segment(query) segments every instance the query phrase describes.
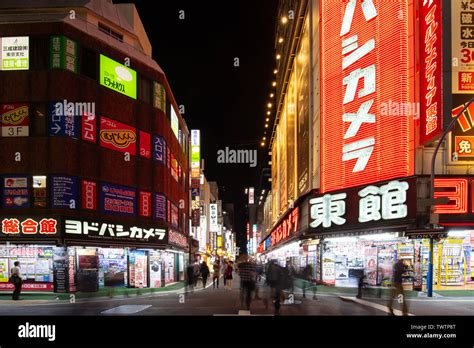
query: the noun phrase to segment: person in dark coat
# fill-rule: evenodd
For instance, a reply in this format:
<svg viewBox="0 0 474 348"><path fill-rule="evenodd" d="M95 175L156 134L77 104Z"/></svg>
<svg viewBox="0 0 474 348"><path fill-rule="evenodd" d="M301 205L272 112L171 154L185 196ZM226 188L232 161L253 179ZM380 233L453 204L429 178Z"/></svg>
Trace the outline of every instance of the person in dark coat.
<svg viewBox="0 0 474 348"><path fill-rule="evenodd" d="M195 280L194 277L194 265L190 263L187 267L186 270L187 279L186 286L186 292L190 291L189 290L193 291L194 289Z"/></svg>
<svg viewBox="0 0 474 348"><path fill-rule="evenodd" d="M203 261L200 268L201 276L202 276L203 288L205 288L207 283L208 275L209 277L210 272L209 268L206 262Z"/></svg>
<svg viewBox="0 0 474 348"><path fill-rule="evenodd" d="M405 266L402 259L398 259L398 261L394 264L393 269L393 282L391 291L390 296L388 302L388 306L390 311L390 315L394 315L393 308L393 301L396 297L398 301L402 303L402 311L404 316L408 314L407 304L403 287L403 274L405 271Z"/></svg>

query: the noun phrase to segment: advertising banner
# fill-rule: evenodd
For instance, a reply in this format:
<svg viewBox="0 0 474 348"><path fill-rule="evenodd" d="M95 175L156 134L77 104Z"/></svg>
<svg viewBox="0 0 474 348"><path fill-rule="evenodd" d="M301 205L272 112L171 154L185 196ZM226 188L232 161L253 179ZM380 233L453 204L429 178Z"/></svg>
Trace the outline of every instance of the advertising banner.
<svg viewBox="0 0 474 348"><path fill-rule="evenodd" d="M287 162L287 194L289 199L294 199L298 196L295 190L295 181L296 171L295 158L296 160L295 152L296 140L295 136L296 114L296 104L295 73L291 72L288 84L288 91L285 97L286 115L286 141L287 139L286 148L287 152L286 156Z"/></svg>
<svg viewBox="0 0 474 348"><path fill-rule="evenodd" d="M64 107L63 106L63 102L59 101L60 102L54 102L49 104L49 136L66 136L74 138L79 140L79 116L72 111Z"/></svg>
<svg viewBox="0 0 474 348"><path fill-rule="evenodd" d="M121 215L136 216L136 190L132 188L123 186L108 184L100 184L100 208L103 213Z"/></svg>
<svg viewBox="0 0 474 348"><path fill-rule="evenodd" d="M177 183L179 180L179 175L178 162L176 158L172 152L171 154L171 174L172 176L175 180Z"/></svg>
<svg viewBox="0 0 474 348"><path fill-rule="evenodd" d="M157 82L153 82L153 105L154 107L159 109L164 112L166 112L166 92L164 86Z"/></svg>
<svg viewBox="0 0 474 348"><path fill-rule="evenodd" d="M101 117L100 122L100 146L117 151L125 153L126 152L132 155L136 156L136 141L137 143L136 129L123 123L105 117Z"/></svg>
<svg viewBox="0 0 474 348"><path fill-rule="evenodd" d="M173 105L171 105L170 110L171 108L170 118L171 128L176 138L179 142L179 122L176 111L175 110Z"/></svg>
<svg viewBox="0 0 474 348"><path fill-rule="evenodd" d="M59 236L60 220L55 217L22 216L0 216L1 227L0 232L0 239L6 236L18 238L23 237L29 237L34 236L40 238L51 236L55 237Z"/></svg>
<svg viewBox="0 0 474 348"><path fill-rule="evenodd" d="M167 211L167 200L165 195L157 193L155 193L154 196L155 207L154 208L154 218L158 220L166 221Z"/></svg>
<svg viewBox="0 0 474 348"><path fill-rule="evenodd" d="M335 0L326 0L321 2L321 48L320 52L321 68L321 193L398 178L411 176L414 172L414 142L413 135L414 119L400 114L400 108L414 104L410 93L414 87L414 81L410 72L414 67L410 55L413 50L409 29L409 18L413 16L408 0L390 1L343 2ZM394 110L387 105L398 105Z"/></svg>
<svg viewBox="0 0 474 348"><path fill-rule="evenodd" d="M15 176L3 177L3 208L28 208L30 204L28 178L29 177Z"/></svg>
<svg viewBox="0 0 474 348"><path fill-rule="evenodd" d="M106 87L136 100L137 88L137 80L136 71L122 64L103 55L100 55L100 84Z"/></svg>
<svg viewBox="0 0 474 348"><path fill-rule="evenodd" d="M78 48L76 42L64 36L51 36L50 41L50 68L59 68L67 70L76 73L78 72Z"/></svg>
<svg viewBox="0 0 474 348"><path fill-rule="evenodd" d="M151 203L151 194L150 192L140 191L139 194L139 215L145 217L151 217L152 208Z"/></svg>
<svg viewBox="0 0 474 348"><path fill-rule="evenodd" d="M452 93L466 94L470 94L474 93L474 3L469 1L453 0L451 3L451 33L452 65Z"/></svg>
<svg viewBox="0 0 474 348"><path fill-rule="evenodd" d="M177 206L173 203L171 203L171 223L173 227L178 228L179 226L179 211Z"/></svg>
<svg viewBox="0 0 474 348"><path fill-rule="evenodd" d="M6 37L0 38L1 45L0 49L1 51L1 70L29 70L29 36L23 36L21 37Z"/></svg>
<svg viewBox="0 0 474 348"><path fill-rule="evenodd" d="M215 232L219 231L218 221L217 204L211 203L210 206L210 232Z"/></svg>
<svg viewBox="0 0 474 348"><path fill-rule="evenodd" d="M97 208L97 183L93 181L86 180L82 180L82 209L91 210L96 210Z"/></svg>
<svg viewBox="0 0 474 348"><path fill-rule="evenodd" d="M97 125L96 116L94 115L82 115L81 120L82 130L81 128L82 139L89 142L96 143L97 137Z"/></svg>
<svg viewBox="0 0 474 348"><path fill-rule="evenodd" d="M474 161L474 103L469 106L459 118L449 135L449 163L452 165L471 165ZM453 109L451 113L453 119L462 110L466 102L467 102L471 99L472 95L466 94L452 94Z"/></svg>
<svg viewBox="0 0 474 348"><path fill-rule="evenodd" d="M78 181L77 177L69 176L51 176L50 196L51 208L66 209L77 209L78 189Z"/></svg>
<svg viewBox="0 0 474 348"><path fill-rule="evenodd" d="M54 255L53 256L53 268L54 292L61 293L66 293L68 289L68 258L67 251L66 247L54 247L53 250Z"/></svg>
<svg viewBox="0 0 474 348"><path fill-rule="evenodd" d="M143 131L139 131L139 152L140 156L149 159L151 158L151 134Z"/></svg>
<svg viewBox="0 0 474 348"><path fill-rule="evenodd" d="M18 137L29 136L29 111L28 104L20 103L14 104L1 104L1 128L2 126L1 135L3 137Z"/></svg>
<svg viewBox="0 0 474 348"><path fill-rule="evenodd" d="M163 165L166 165L166 142L164 138L158 135L154 135L153 138L153 159L157 162Z"/></svg>
<svg viewBox="0 0 474 348"><path fill-rule="evenodd" d="M169 230L169 243L185 249L189 248L188 247L188 244L187 237L179 233L172 230Z"/></svg>

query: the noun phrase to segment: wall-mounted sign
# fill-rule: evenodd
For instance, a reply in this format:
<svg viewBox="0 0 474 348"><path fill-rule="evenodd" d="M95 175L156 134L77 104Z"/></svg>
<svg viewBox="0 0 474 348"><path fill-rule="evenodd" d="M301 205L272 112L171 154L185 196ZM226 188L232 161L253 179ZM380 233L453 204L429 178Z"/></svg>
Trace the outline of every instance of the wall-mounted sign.
<svg viewBox="0 0 474 348"><path fill-rule="evenodd" d="M449 163L452 165L471 165L474 161L474 103L470 105L458 119L449 135ZM471 95L465 94L454 94L452 97L454 107L451 113L453 119L463 108L465 102L469 101Z"/></svg>
<svg viewBox="0 0 474 348"><path fill-rule="evenodd" d="M52 36L50 39L50 68L59 68L68 70L77 73L78 69L78 50L76 42L64 36Z"/></svg>
<svg viewBox="0 0 474 348"><path fill-rule="evenodd" d="M210 232L217 232L219 231L218 218L218 211L217 204L212 203L209 205L210 209Z"/></svg>
<svg viewBox="0 0 474 348"><path fill-rule="evenodd" d="M30 206L29 189L28 181L28 177L16 176L3 177L3 208L26 208Z"/></svg>
<svg viewBox="0 0 474 348"><path fill-rule="evenodd" d="M33 205L34 207L45 208L47 205L47 177L45 176L40 175L38 176L34 176L32 177L33 187Z"/></svg>
<svg viewBox="0 0 474 348"><path fill-rule="evenodd" d="M158 220L166 221L167 204L167 200L165 195L157 193L155 193L154 196L155 207L154 208L154 218Z"/></svg>
<svg viewBox="0 0 474 348"><path fill-rule="evenodd" d="M103 213L111 214L135 216L136 214L136 190L128 187L116 185L108 184L100 184L100 208Z"/></svg>
<svg viewBox="0 0 474 348"><path fill-rule="evenodd" d="M100 55L100 84L117 92L125 95L134 99L136 99L137 87L137 80L136 71L129 68L103 55Z"/></svg>
<svg viewBox="0 0 474 348"><path fill-rule="evenodd" d="M87 180L82 180L82 209L91 210L96 210L97 208L97 183L93 181Z"/></svg>
<svg viewBox="0 0 474 348"><path fill-rule="evenodd" d="M409 29L413 6L409 6L409 0L390 2L378 0L361 2L355 1L325 1L321 9L321 47L320 51L321 67L321 192L328 192L413 175L414 171L414 142L412 138L414 124L413 117L393 114L391 110L386 110L389 103L401 106L412 105L411 93L414 85L410 55L413 50Z"/></svg>
<svg viewBox="0 0 474 348"><path fill-rule="evenodd" d="M179 180L179 173L178 162L175 156L171 152L171 174L172 176L175 180L177 183Z"/></svg>
<svg viewBox="0 0 474 348"><path fill-rule="evenodd" d="M451 16L450 20L451 26L451 39L452 61L453 63L451 67L452 71L452 93L470 94L474 93L474 19L472 18L474 11L474 4L469 1L459 1L451 1Z"/></svg>
<svg viewBox="0 0 474 348"><path fill-rule="evenodd" d="M82 135L82 140L88 141L89 142L96 143L97 135L97 125L96 116L91 114L83 114L81 118L81 123L82 127L81 131Z"/></svg>
<svg viewBox="0 0 474 348"><path fill-rule="evenodd" d="M248 197L249 195L248 202L249 204L253 204L255 203L254 196L254 188L252 187L250 187L248 191L249 192Z"/></svg>
<svg viewBox="0 0 474 348"><path fill-rule="evenodd" d="M50 119L49 126L49 136L66 136L74 138L79 140L79 119L80 117L70 110L57 106L62 105L63 102L54 102L49 104L49 115Z"/></svg>
<svg viewBox="0 0 474 348"><path fill-rule="evenodd" d="M121 152L127 152L132 155L136 155L136 145L137 139L136 132L135 128L114 120L105 117L101 117L100 122L100 145L106 148Z"/></svg>
<svg viewBox="0 0 474 348"><path fill-rule="evenodd" d="M153 105L154 107L159 109L164 112L166 111L166 92L164 86L160 84L157 82L153 82Z"/></svg>
<svg viewBox="0 0 474 348"><path fill-rule="evenodd" d="M178 228L179 226L179 212L178 208L175 204L171 203L171 223L173 227Z"/></svg>
<svg viewBox="0 0 474 348"><path fill-rule="evenodd" d="M154 135L153 138L153 159L157 162L163 165L167 164L166 163L166 142L164 138L158 135Z"/></svg>
<svg viewBox="0 0 474 348"><path fill-rule="evenodd" d="M443 131L442 102L443 89L442 76L443 67L442 62L442 0L431 0L429 1L423 1L420 10L420 66L421 82L420 86L421 104L421 134L420 143L424 144L432 140Z"/></svg>
<svg viewBox="0 0 474 348"><path fill-rule="evenodd" d="M78 200L78 181L77 177L69 176L51 176L50 196L51 198L51 208L68 209L77 209Z"/></svg>
<svg viewBox="0 0 474 348"><path fill-rule="evenodd" d="M20 103L14 104L2 104L1 107L1 137L16 137L29 136L29 111L28 104Z"/></svg>
<svg viewBox="0 0 474 348"><path fill-rule="evenodd" d="M416 179L409 179L405 180L396 180L384 183L329 193L312 197L309 201L309 227L313 230L330 231L342 229L371 228L385 226L389 220L392 223L407 223L415 219L416 215Z"/></svg>
<svg viewBox="0 0 474 348"><path fill-rule="evenodd" d="M151 158L151 134L143 131L139 131L139 152L140 156L149 159Z"/></svg>
<svg viewBox="0 0 474 348"><path fill-rule="evenodd" d="M275 227L269 237L270 241L270 245L272 246L276 245L294 235L298 233L299 225L299 207L295 207L290 213L288 213L287 217Z"/></svg>
<svg viewBox="0 0 474 348"><path fill-rule="evenodd" d="M160 228L156 228L150 225L145 225L119 224L101 221L94 221L70 219L66 219L64 225L65 238L69 238L114 241L143 242L162 245L167 243L167 233L165 229Z"/></svg>
<svg viewBox="0 0 474 348"><path fill-rule="evenodd" d="M171 128L177 140L178 139L179 141L179 121L173 105L171 105L170 110L171 108L171 113L170 118Z"/></svg>
<svg viewBox="0 0 474 348"><path fill-rule="evenodd" d="M40 236L54 236L59 235L59 220L55 218L43 217L21 217L17 216L13 217L4 217L0 217L1 225L1 233L0 238L6 235L12 237L22 237L35 235Z"/></svg>
<svg viewBox="0 0 474 348"><path fill-rule="evenodd" d="M22 37L4 37L0 39L1 45L0 49L1 51L1 70L29 70L29 37L24 36Z"/></svg>
<svg viewBox="0 0 474 348"><path fill-rule="evenodd" d="M187 249L188 247L188 242L187 237L179 233L172 230L169 230L169 243L177 246L183 248Z"/></svg>
<svg viewBox="0 0 474 348"><path fill-rule="evenodd" d="M152 210L151 201L151 194L150 192L140 191L139 194L139 215L145 217L151 217Z"/></svg>

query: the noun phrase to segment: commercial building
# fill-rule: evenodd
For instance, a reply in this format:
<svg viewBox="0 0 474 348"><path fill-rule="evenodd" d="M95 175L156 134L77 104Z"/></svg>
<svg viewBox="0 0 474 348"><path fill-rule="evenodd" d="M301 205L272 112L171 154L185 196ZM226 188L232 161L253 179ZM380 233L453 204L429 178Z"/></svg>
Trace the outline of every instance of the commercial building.
<svg viewBox="0 0 474 348"><path fill-rule="evenodd" d="M281 0L279 15L281 19L276 31L277 109L270 146L272 170L271 214L263 214L272 219L272 226L259 244L259 253L263 259L275 258L284 265L291 261L298 269L312 263L315 281L338 286L356 286L356 275L363 269L368 285L390 285L393 262L403 258L406 268L404 283L408 289L426 290L431 240L433 244L432 264L435 289L472 289L474 276L473 181L471 177L474 109L470 105L450 130L449 125L472 97L474 86L470 81L474 71L467 61L474 38L461 28L474 18L465 15L474 11L467 3L452 1L366 1L363 6L359 1L345 2L308 0L301 2ZM445 198L445 202L429 200L431 164L435 148L444 133L450 131L449 137L441 143L435 164L434 198ZM430 216L429 205L435 205L434 214ZM452 60L460 63L452 66Z"/></svg>
<svg viewBox="0 0 474 348"><path fill-rule="evenodd" d="M95 291L104 286L161 287L183 279L188 256L189 214L189 143L190 135L164 73L152 57L152 48L134 5L128 4L116 5L107 0L69 1L66 8L64 2L7 0L0 3L1 52L0 101L2 123L1 146L0 289L9 289L8 272L14 261L20 260L25 278L24 289L62 292Z"/></svg>

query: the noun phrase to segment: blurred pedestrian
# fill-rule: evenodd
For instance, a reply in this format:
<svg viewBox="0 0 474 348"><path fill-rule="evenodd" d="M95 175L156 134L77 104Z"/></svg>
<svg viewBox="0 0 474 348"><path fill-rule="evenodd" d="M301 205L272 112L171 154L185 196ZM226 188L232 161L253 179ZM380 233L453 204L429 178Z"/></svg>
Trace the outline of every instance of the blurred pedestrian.
<svg viewBox="0 0 474 348"><path fill-rule="evenodd" d="M362 298L362 290L364 285L365 273L364 269L359 269L358 271L357 269L358 285L358 293L356 296L356 298Z"/></svg>
<svg viewBox="0 0 474 348"><path fill-rule="evenodd" d="M202 277L203 287L204 289L206 286L208 277L210 273L209 267L205 261L203 261L200 268L200 272Z"/></svg>
<svg viewBox="0 0 474 348"><path fill-rule="evenodd" d="M10 271L10 276L9 280L13 283L14 287L14 291L12 295L12 299L15 300L20 300L20 297L22 285L23 281L21 273L20 262L15 260L14 264L14 268L13 266Z"/></svg>
<svg viewBox="0 0 474 348"><path fill-rule="evenodd" d="M186 269L187 282L186 283L186 293L189 291L193 291L194 289L195 280L194 279L194 265L193 263L189 263Z"/></svg>
<svg viewBox="0 0 474 348"><path fill-rule="evenodd" d="M245 303L245 307L248 311L250 308L252 297L252 293L255 289L256 273L256 267L255 263L250 260L248 256L244 256L242 262L238 264L238 273L240 277L241 283L241 293L240 297L241 299L241 305L242 307Z"/></svg>
<svg viewBox="0 0 474 348"><path fill-rule="evenodd" d="M232 289L233 271L233 262L231 261L229 261L226 268L225 272L226 284L228 289L230 290Z"/></svg>
<svg viewBox="0 0 474 348"><path fill-rule="evenodd" d="M228 262L229 261L225 260L222 266L221 270L222 276L223 274L224 287L228 286L227 285L226 270L227 270Z"/></svg>
<svg viewBox="0 0 474 348"><path fill-rule="evenodd" d="M313 268L311 264L307 264L304 269L303 272L303 298L306 298L306 289L308 288L312 288L313 292L313 299L316 299L316 285L313 285L312 281L313 273Z"/></svg>
<svg viewBox="0 0 474 348"><path fill-rule="evenodd" d="M219 287L220 269L221 268L219 260L217 259L214 264L213 267L213 288L217 287L216 286L216 284L218 289Z"/></svg>
<svg viewBox="0 0 474 348"><path fill-rule="evenodd" d="M275 315L280 315L281 300L283 288L283 268L277 264L273 259L268 265L266 279L267 277L267 282L271 289L269 296L272 301L274 305L274 310ZM268 299L265 307L268 308Z"/></svg>
<svg viewBox="0 0 474 348"><path fill-rule="evenodd" d="M393 281L389 299L388 302L388 306L390 311L390 315L394 315L393 308L393 301L396 297L398 301L402 303L402 312L404 316L408 314L408 309L404 291L403 286L403 274L405 271L405 266L402 259L398 259L398 261L394 264L393 269Z"/></svg>
<svg viewBox="0 0 474 348"><path fill-rule="evenodd" d="M198 286L197 285L200 275L200 266L198 262L196 260L194 264L193 263L194 273L193 277L194 281L194 286Z"/></svg>

